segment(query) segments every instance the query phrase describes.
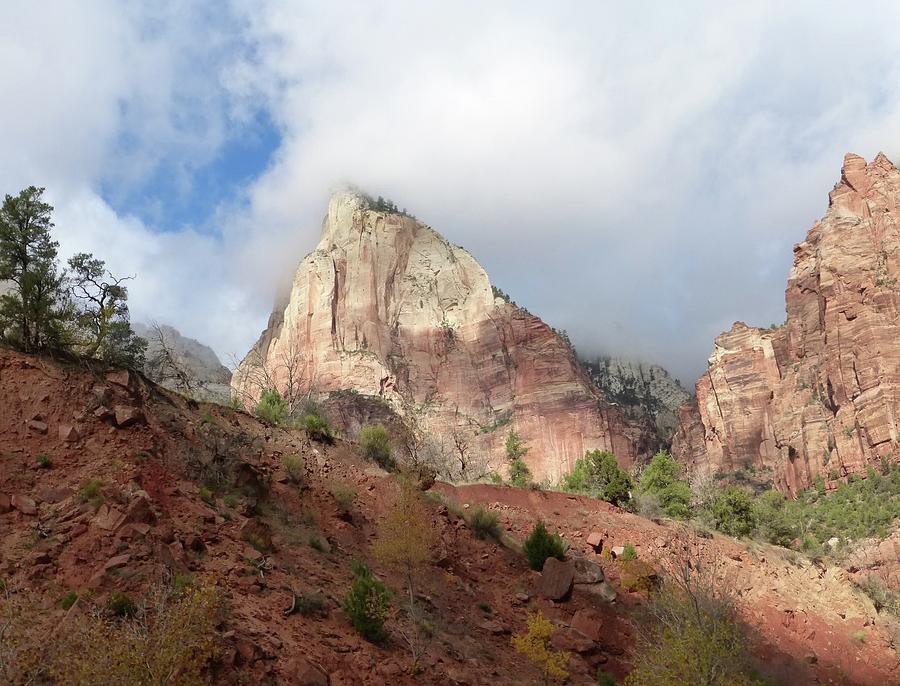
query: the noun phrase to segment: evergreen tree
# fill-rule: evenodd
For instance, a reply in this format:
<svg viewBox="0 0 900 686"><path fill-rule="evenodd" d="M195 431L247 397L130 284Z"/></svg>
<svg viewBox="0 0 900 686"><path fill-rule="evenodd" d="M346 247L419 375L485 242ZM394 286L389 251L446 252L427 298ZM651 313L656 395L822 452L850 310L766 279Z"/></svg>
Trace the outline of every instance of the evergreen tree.
<svg viewBox="0 0 900 686"><path fill-rule="evenodd" d="M527 453L529 449L518 432L510 429L506 441L506 450L507 458L510 464L509 475L510 484L516 487L525 487L531 479L531 473L523 458Z"/></svg>
<svg viewBox="0 0 900 686"><path fill-rule="evenodd" d="M57 267L57 243L51 239L52 206L42 200L44 189L30 186L15 196L6 195L0 210L0 281L11 281L12 289L0 297L0 335L29 352L44 349L59 349L64 343L62 278Z"/></svg>

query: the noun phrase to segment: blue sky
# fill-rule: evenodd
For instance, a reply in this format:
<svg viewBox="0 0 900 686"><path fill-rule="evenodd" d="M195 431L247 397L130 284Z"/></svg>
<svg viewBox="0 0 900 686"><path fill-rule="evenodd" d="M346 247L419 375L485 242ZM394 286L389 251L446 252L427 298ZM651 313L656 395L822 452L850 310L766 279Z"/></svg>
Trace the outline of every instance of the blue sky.
<svg viewBox="0 0 900 686"><path fill-rule="evenodd" d="M218 235L220 228L216 220L216 209L223 205L245 205L247 201L243 191L263 174L281 143L281 134L265 112L260 112L248 122L243 122L228 134L209 159L195 163L191 160L165 158L145 177L135 184L124 188L118 187L116 178L104 178L100 185L100 195L116 213L135 216L145 224L159 231L179 231L188 226L204 234Z"/></svg>
<svg viewBox="0 0 900 686"><path fill-rule="evenodd" d="M49 2L8 1L0 31L0 88L29 107L0 107L0 191L13 192L31 183L48 187L63 253L92 250L119 273L136 274L130 298L135 318L160 320L212 345L226 362L245 353L265 324L275 291L316 243L329 191L348 182L395 200L475 255L498 286L553 326L568 329L580 351L622 354L664 364L689 385L704 368L716 335L737 320L760 325L782 321L791 249L822 214L845 152L900 158L900 4L868 2L865 11L842 2L494 2L318 2L295 0L129 3L108 0Z"/></svg>

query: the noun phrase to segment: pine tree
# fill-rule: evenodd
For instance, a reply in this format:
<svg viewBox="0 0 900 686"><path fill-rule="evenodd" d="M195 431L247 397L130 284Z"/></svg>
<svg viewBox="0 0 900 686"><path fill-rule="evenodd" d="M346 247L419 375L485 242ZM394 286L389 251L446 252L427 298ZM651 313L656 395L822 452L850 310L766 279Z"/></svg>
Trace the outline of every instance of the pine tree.
<svg viewBox="0 0 900 686"><path fill-rule="evenodd" d="M62 278L57 267L57 253L58 243L52 240L50 232L53 225L51 218L52 206L42 200L44 189L30 186L15 196L6 195L0 210L0 281L11 281L12 289L0 297L0 335L29 352L44 349L55 349L61 347L64 339Z"/></svg>

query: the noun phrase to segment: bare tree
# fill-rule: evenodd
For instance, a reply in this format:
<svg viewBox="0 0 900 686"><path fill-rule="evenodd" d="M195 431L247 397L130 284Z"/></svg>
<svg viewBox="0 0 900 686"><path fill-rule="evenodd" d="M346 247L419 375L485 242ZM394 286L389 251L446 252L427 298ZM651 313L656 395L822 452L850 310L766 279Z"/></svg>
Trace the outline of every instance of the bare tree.
<svg viewBox="0 0 900 686"><path fill-rule="evenodd" d="M233 392L237 394L237 399L245 406L252 406L264 390L276 389L287 402L289 415L294 416L318 393L317 374L313 371L314 367L310 354L297 348L292 340L286 348L271 356L259 346L253 348L244 359L239 362L232 358L232 366L234 370Z"/></svg>
<svg viewBox="0 0 900 686"><path fill-rule="evenodd" d="M448 460L448 479L455 481L467 481L478 480L487 476L489 471L487 461L482 454L472 450L472 429L467 427L461 427L451 431L450 438L452 459Z"/></svg>
<svg viewBox="0 0 900 686"><path fill-rule="evenodd" d="M148 353L145 365L145 370L149 378L158 383L169 386L190 395L200 390L205 389L205 385L199 380L193 372L181 359L165 328L153 320L149 325L150 332L148 336Z"/></svg>

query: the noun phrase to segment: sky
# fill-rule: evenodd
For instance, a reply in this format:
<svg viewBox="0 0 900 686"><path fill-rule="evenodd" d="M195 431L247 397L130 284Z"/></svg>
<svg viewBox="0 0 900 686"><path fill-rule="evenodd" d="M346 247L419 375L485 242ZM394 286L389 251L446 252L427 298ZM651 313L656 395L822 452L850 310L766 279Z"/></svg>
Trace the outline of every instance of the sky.
<svg viewBox="0 0 900 686"><path fill-rule="evenodd" d="M711 354L714 337L737 320L763 326L784 321L784 291L795 245L825 210L845 152L900 158L900 2L792 2L506 2L237 0L136 2L95 0L34 2L5 1L0 33L0 192L13 194L27 185L43 186L53 206L61 256L89 250L117 273L137 276L129 287L133 318L164 322L212 346L226 363L243 356L263 329L277 288L316 244L330 191L348 183L392 199L475 255L498 286L554 327L566 329L584 354L619 354L663 365L690 388Z"/></svg>

